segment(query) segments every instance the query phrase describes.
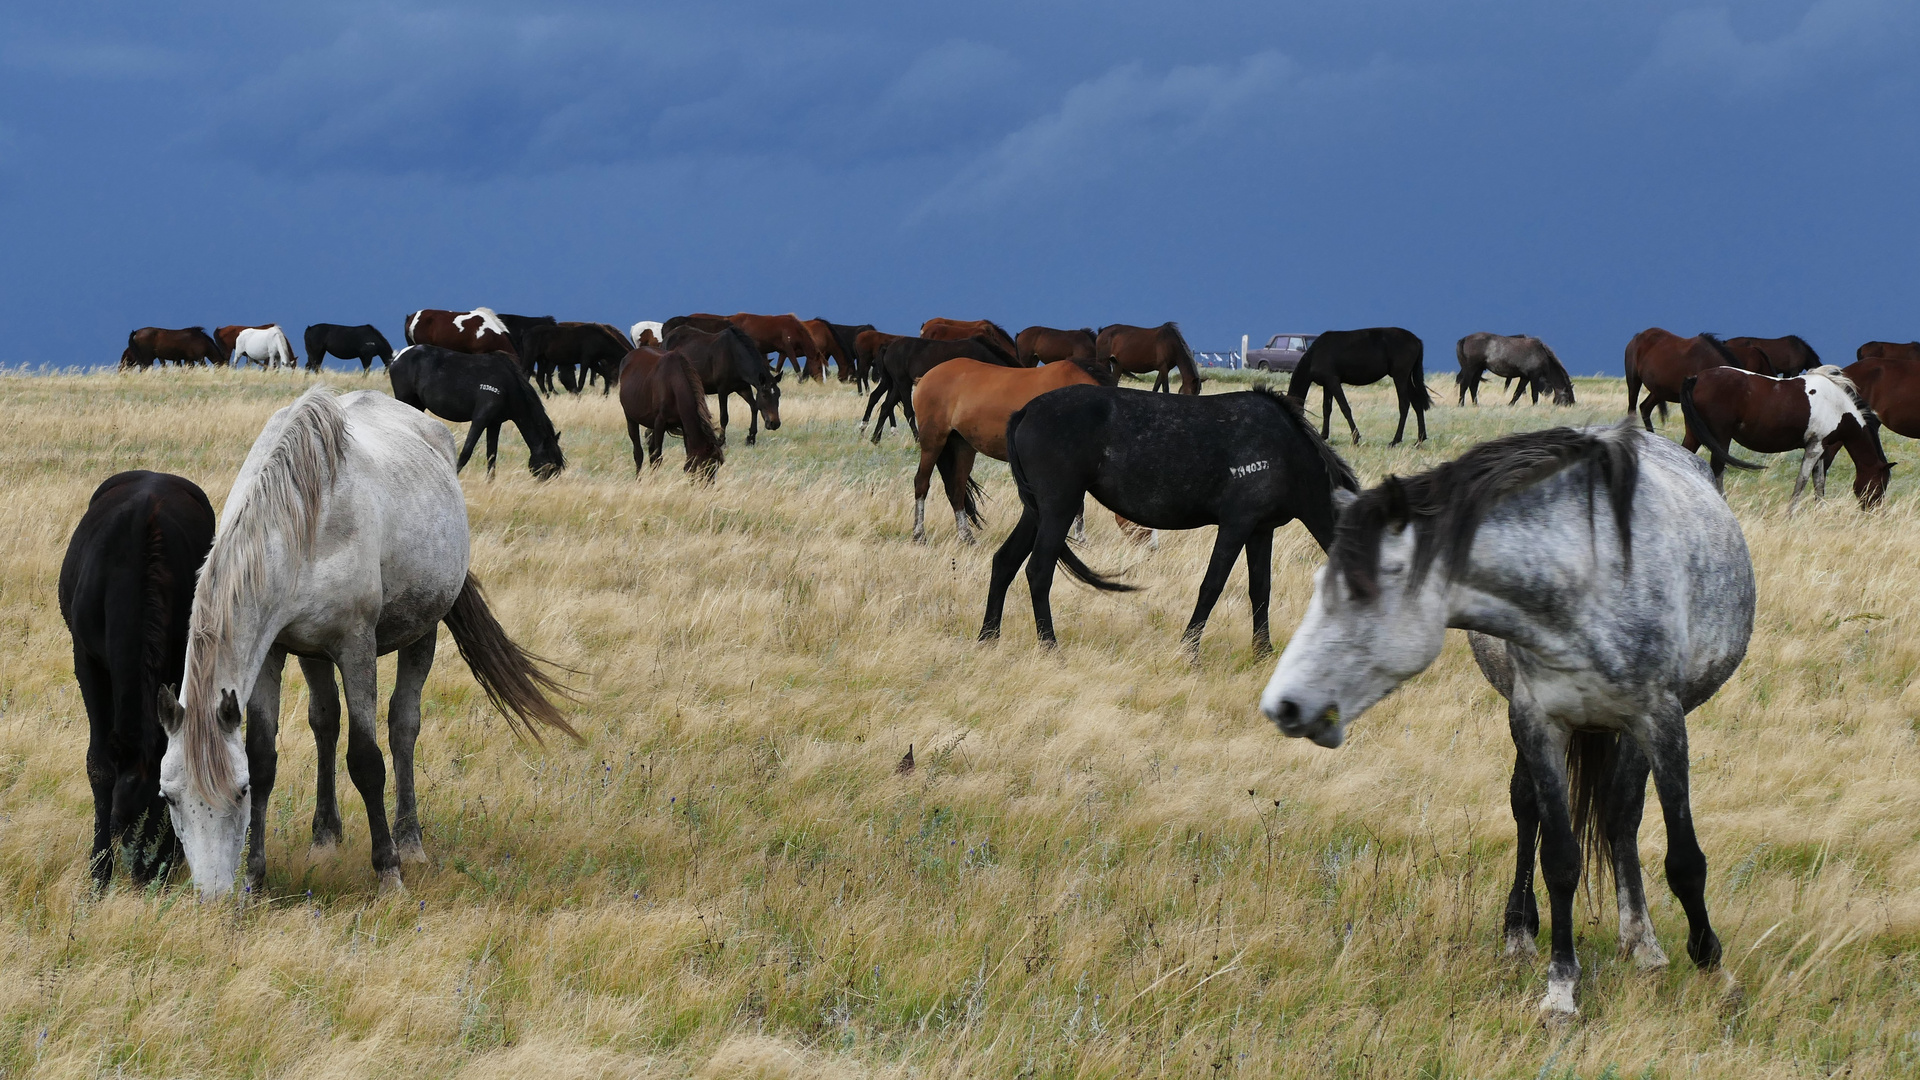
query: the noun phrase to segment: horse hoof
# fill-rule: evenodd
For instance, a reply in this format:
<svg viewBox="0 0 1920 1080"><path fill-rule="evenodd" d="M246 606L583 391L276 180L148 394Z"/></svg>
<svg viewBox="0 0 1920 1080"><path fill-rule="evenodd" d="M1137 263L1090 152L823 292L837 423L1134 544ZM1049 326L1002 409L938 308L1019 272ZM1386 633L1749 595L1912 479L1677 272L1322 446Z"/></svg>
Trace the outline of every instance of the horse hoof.
<svg viewBox="0 0 1920 1080"><path fill-rule="evenodd" d="M429 861L422 842L417 837L400 843L396 845L396 855L402 863L424 864Z"/></svg>
<svg viewBox="0 0 1920 1080"><path fill-rule="evenodd" d="M1523 930L1511 930L1505 936L1504 955L1510 959L1525 961L1537 960L1538 948L1533 936Z"/></svg>
<svg viewBox="0 0 1920 1080"><path fill-rule="evenodd" d="M407 891L397 867L380 873L380 878L378 890L380 895L405 895Z"/></svg>
<svg viewBox="0 0 1920 1080"><path fill-rule="evenodd" d="M342 838L340 833L336 830L324 830L315 828L310 848L311 853L318 856L331 856L335 854Z"/></svg>
<svg viewBox="0 0 1920 1080"><path fill-rule="evenodd" d="M929 542L924 531L916 531L912 537L912 542L921 545L925 545Z"/></svg>

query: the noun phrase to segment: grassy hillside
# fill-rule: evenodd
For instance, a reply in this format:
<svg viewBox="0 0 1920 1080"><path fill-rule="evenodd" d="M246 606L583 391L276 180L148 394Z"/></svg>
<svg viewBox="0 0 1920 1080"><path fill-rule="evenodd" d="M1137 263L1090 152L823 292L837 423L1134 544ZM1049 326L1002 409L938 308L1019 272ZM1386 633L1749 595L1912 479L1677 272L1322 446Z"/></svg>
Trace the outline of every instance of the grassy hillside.
<svg viewBox="0 0 1920 1080"><path fill-rule="evenodd" d="M1759 572L1760 614L1747 663L1692 720L1694 802L1727 973L1639 973L1616 960L1611 898L1581 900L1582 1019L1556 1030L1536 1019L1546 965L1501 960L1497 932L1513 854L1505 712L1455 633L1435 666L1359 720L1338 752L1280 737L1253 708L1271 667L1251 654L1244 568L1235 571L1193 670L1177 652L1212 533L1175 534L1149 553L1092 513L1087 561L1147 587L1122 597L1056 584L1057 652L1036 648L1022 579L998 646L975 644L992 550L1018 511L1004 465L983 461L989 542L963 548L936 499L930 546L910 544L912 451L897 433L876 449L855 438L859 402L843 388L788 390L783 428L745 448L740 420L717 484L697 489L670 467L635 481L617 404L596 395L552 403L573 468L546 485L525 475L525 444L509 433L498 479L467 469L475 566L511 634L582 670L581 745L516 743L445 641L427 691L418 762L429 867L408 867L406 895L376 896L359 796L341 776L347 841L331 858L308 856L314 765L298 668L290 664L265 898L202 905L183 887L87 895L86 729L54 588L67 537L99 480L133 466L184 473L220 504L262 421L306 384L303 376L166 372L0 379L0 880L0 1075L11 1076L1702 1076L1898 1076L1920 1072L1920 786L1911 678L1920 660L1919 467L1899 468L1885 510L1860 513L1840 463L1827 502L1783 513L1796 462L1729 481ZM1576 409L1436 406L1427 445L1391 449L1391 391L1354 392L1366 444L1341 447L1368 482L1431 465L1506 430L1615 419L1625 400L1619 381L1580 380ZM1275 545L1274 634L1282 642L1303 611L1321 553L1296 525ZM1668 954L1684 958L1684 918L1657 873L1665 841L1656 811L1641 834L1654 918ZM1920 463L1902 438L1888 436L1890 457ZM895 775L909 744L919 767Z"/></svg>

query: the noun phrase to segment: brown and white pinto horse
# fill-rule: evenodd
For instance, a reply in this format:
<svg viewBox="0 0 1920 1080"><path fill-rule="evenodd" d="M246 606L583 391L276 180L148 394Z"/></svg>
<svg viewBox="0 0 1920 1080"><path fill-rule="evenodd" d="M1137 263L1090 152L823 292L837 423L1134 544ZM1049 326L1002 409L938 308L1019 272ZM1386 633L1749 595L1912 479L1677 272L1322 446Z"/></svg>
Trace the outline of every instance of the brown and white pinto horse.
<svg viewBox="0 0 1920 1080"><path fill-rule="evenodd" d="M1741 358L1745 369L1752 372L1780 377L1793 377L1821 366L1820 358L1810 345L1796 334L1778 338L1733 337L1725 340L1727 348Z"/></svg>
<svg viewBox="0 0 1920 1080"><path fill-rule="evenodd" d="M1709 449L1715 485L1720 487L1726 465L1756 470L1762 467L1731 457L1730 446L1734 443L1765 454L1803 450L1801 466L1788 509L1791 513L1810 478L1818 496L1824 498L1827 467L1843 445L1855 465L1854 492L1864 509L1874 506L1884 496L1893 463L1886 460L1878 435L1880 421L1862 401L1853 383L1835 366L1822 366L1793 379L1778 379L1722 365L1683 379L1679 400L1686 423L1685 448L1693 452L1703 445Z"/></svg>
<svg viewBox="0 0 1920 1080"><path fill-rule="evenodd" d="M1685 379L1713 367L1726 366L1744 369L1744 361L1711 333L1684 339L1656 326L1636 334L1625 349L1625 374L1629 397L1628 412L1638 411L1647 430L1653 431L1651 416L1656 404L1660 407L1663 423L1667 417L1666 403L1678 403L1681 386ZM1637 401L1644 385L1648 396L1643 406Z"/></svg>
<svg viewBox="0 0 1920 1080"><path fill-rule="evenodd" d="M1016 355L1022 365L1031 366L1063 360L1091 360L1095 357L1096 332L1090 328L1067 330L1035 325L1023 329L1016 337Z"/></svg>
<svg viewBox="0 0 1920 1080"><path fill-rule="evenodd" d="M1841 372L1852 382L1884 425L1895 433L1911 438L1920 438L1920 343L1913 346L1891 345L1891 349L1900 351L1887 354L1868 354Z"/></svg>
<svg viewBox="0 0 1920 1080"><path fill-rule="evenodd" d="M920 460L914 483L914 542L926 542L925 507L933 471L938 467L961 540L974 544L973 526L981 524L976 498L980 488L971 476L976 453L1006 461L1006 431L1011 415L1039 395L1068 385L1115 385L1118 379L1109 366L1088 360L1059 362L1036 368L1012 368L958 357L933 367L914 388L912 401L919 425Z"/></svg>
<svg viewBox="0 0 1920 1080"><path fill-rule="evenodd" d="M504 352L517 358L519 354L510 330L493 309L479 306L468 313L439 309L423 309L410 313L405 320L405 339L408 344L432 345L454 351L472 354Z"/></svg>
<svg viewBox="0 0 1920 1080"><path fill-rule="evenodd" d="M224 367L230 360L230 350L223 350L218 342L199 325L181 329L146 327L131 332L119 365L122 370L136 368L148 370L156 360L187 365L210 363Z"/></svg>
<svg viewBox="0 0 1920 1080"><path fill-rule="evenodd" d="M663 457L664 437L669 432L682 436L687 456L684 472L709 484L724 461L724 452L707 406L705 389L691 361L678 351L643 345L630 351L622 361L619 376L619 396L632 445L636 474L642 476L648 463L658 468ZM644 444L640 433L643 427L648 430Z"/></svg>
<svg viewBox="0 0 1920 1080"><path fill-rule="evenodd" d="M984 337L1011 355L1018 356L1015 340L1006 330L990 320L958 320L937 317L926 320L921 326L919 336L926 339L958 341L971 337Z"/></svg>
<svg viewBox="0 0 1920 1080"><path fill-rule="evenodd" d="M1101 329L1096 337L1095 358L1114 360L1119 371L1133 374L1158 373L1152 390L1163 391L1170 389L1170 371L1177 366L1182 382L1179 394L1200 395L1202 382L1192 352L1175 322L1168 321L1157 327L1148 327L1114 324Z"/></svg>

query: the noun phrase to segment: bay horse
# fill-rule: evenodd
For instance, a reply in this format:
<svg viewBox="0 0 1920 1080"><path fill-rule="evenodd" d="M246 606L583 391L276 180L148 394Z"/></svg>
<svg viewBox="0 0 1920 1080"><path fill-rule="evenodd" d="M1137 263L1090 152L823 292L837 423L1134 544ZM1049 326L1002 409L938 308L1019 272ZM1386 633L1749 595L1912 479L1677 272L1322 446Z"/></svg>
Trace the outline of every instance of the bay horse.
<svg viewBox="0 0 1920 1080"><path fill-rule="evenodd" d="M277 324L262 328L239 328L231 352L236 359L253 361L264 369L297 368L299 360L285 334Z"/></svg>
<svg viewBox="0 0 1920 1080"><path fill-rule="evenodd" d="M854 381L861 391L865 391L865 377L862 373L860 355L856 344L861 334L874 330L873 324L840 324L823 320L833 334L840 356L845 358L839 372L839 378L842 383Z"/></svg>
<svg viewBox="0 0 1920 1080"><path fill-rule="evenodd" d="M1566 369L1552 349L1537 337L1499 335L1482 332L1465 336L1457 342L1459 404L1464 406L1469 393L1477 406L1477 393L1486 372L1508 380L1520 380L1508 405L1516 404L1522 394L1531 390L1531 403L1538 403L1542 388L1550 390L1554 405L1569 406L1576 404L1573 386Z"/></svg>
<svg viewBox="0 0 1920 1080"><path fill-rule="evenodd" d="M623 361L619 376L620 400L633 450L636 475L643 475L648 464L658 467L662 462L665 434L672 433L683 437L687 458L683 470L698 480L711 484L725 456L706 404L706 392L692 362L681 352L643 346L632 349ZM647 432L644 446L640 431L643 426Z"/></svg>
<svg viewBox="0 0 1920 1080"><path fill-rule="evenodd" d="M493 309L480 306L467 313L440 309L423 309L410 313L405 319L405 342L410 345L431 345L467 353L503 352L518 356L518 352L510 330Z"/></svg>
<svg viewBox="0 0 1920 1080"><path fill-rule="evenodd" d="M1304 407L1309 388L1317 383L1323 390L1322 437L1329 435L1332 405L1337 403L1350 428L1353 442L1358 445L1361 437L1341 385L1368 385L1390 377L1395 385L1400 421L1390 445L1398 445L1403 439L1409 408L1415 412L1418 429L1417 445L1428 438L1423 415L1433 404L1424 380L1423 341L1411 332L1399 327L1377 327L1357 330L1329 331L1319 335L1302 355L1292 375L1287 394Z"/></svg>
<svg viewBox="0 0 1920 1080"><path fill-rule="evenodd" d="M1875 415L1889 429L1908 438L1920 438L1920 348L1916 348L1910 358L1896 353L1867 355L1841 371L1864 397Z"/></svg>
<svg viewBox="0 0 1920 1080"><path fill-rule="evenodd" d="M763 416L768 431L779 429L780 374L768 368L764 354L757 351L755 343L736 327L728 324L718 333L706 333L689 324L669 329L666 348L680 352L693 364L705 393L717 395L719 408L719 442L724 445L728 416L728 397L737 394L746 403L751 419L746 445L756 444L759 424Z"/></svg>
<svg viewBox="0 0 1920 1080"><path fill-rule="evenodd" d="M271 323L252 326L237 324L217 327L212 335L225 352L230 356L234 350L237 339L241 331L250 329L255 330L264 330L273 328L278 324Z"/></svg>
<svg viewBox="0 0 1920 1080"><path fill-rule="evenodd" d="M1726 681L1745 656L1755 611L1755 576L1739 523L1714 488L1705 464L1669 440L1634 429L1630 420L1614 427L1525 432L1480 444L1455 460L1412 478L1392 478L1356 497L1342 494L1337 536L1303 618L1280 658L1258 706L1283 734L1334 749L1368 707L1433 664L1451 627L1471 631L1483 673L1508 702L1508 722L1517 755L1509 795L1518 837L1515 880L1504 910L1507 955L1535 957L1539 917L1533 890L1535 844L1551 902L1551 953L1542 1011L1565 1016L1577 1013L1573 900L1582 872L1582 838L1599 877L1611 869L1619 905L1619 948L1643 969L1667 965L1648 914L1636 843L1650 770L1665 817L1667 878L1688 918L1687 954L1700 969L1718 965L1723 949L1710 924L1704 893L1707 868L1690 812L1686 718Z"/></svg>
<svg viewBox="0 0 1920 1080"><path fill-rule="evenodd" d="M824 382L825 367L828 360L833 360L837 365L839 382L846 383L851 379L856 362L852 346L853 339L863 327L844 326L839 329L847 332L843 335L827 320L817 318L801 322L812 340L813 352L802 377Z"/></svg>
<svg viewBox="0 0 1920 1080"><path fill-rule="evenodd" d="M759 315L741 312L731 316L729 321L746 335L763 355L774 354L773 370L780 371L790 361L798 375L804 378L807 369L816 363L813 340L804 324L794 315Z"/></svg>
<svg viewBox="0 0 1920 1080"><path fill-rule="evenodd" d="M1036 325L1024 329L1015 337L1016 357L1023 366L1034 366L1065 360L1094 360L1096 350L1097 334L1093 329L1065 330Z"/></svg>
<svg viewBox="0 0 1920 1080"><path fill-rule="evenodd" d="M369 324L355 326L321 323L308 326L303 336L307 355L306 368L310 373L320 371L328 354L346 360L358 360L362 365L363 375L368 373L373 359L380 359L384 366L390 366L395 354L384 335L375 327Z"/></svg>
<svg viewBox="0 0 1920 1080"><path fill-rule="evenodd" d="M892 334L867 328L855 336L856 384L861 393L867 392L869 385L877 380L880 360L887 346L906 336ZM860 427L866 426L864 420Z"/></svg>
<svg viewBox="0 0 1920 1080"><path fill-rule="evenodd" d="M413 779L421 694L435 654L437 626L444 621L475 679L516 730L538 737L537 724L579 737L547 694L567 690L500 628L469 565L470 530L450 430L413 408L372 390L341 395L317 385L269 419L234 481L194 593L181 691L159 690L160 721L168 737L159 783L199 894L209 900L230 892L247 838L246 885L256 897L264 890L268 804L276 776L281 679L286 656L297 656L306 678L318 766L313 842L324 849L342 836L334 779L340 708L334 669L344 684L348 724L347 771L363 798L381 890L403 890L400 863L425 861ZM396 811L391 831L384 801L386 766L376 739L378 656L398 652L396 683L386 718L396 783Z"/></svg>
<svg viewBox="0 0 1920 1080"><path fill-rule="evenodd" d="M94 802L94 830L89 865L95 888L104 892L113 874L115 841L126 852L133 881L143 885L180 863L180 854L158 786L166 739L154 708L161 687L179 682L184 666L195 574L213 543L216 516L205 493L188 479L163 473L129 470L110 477L95 490L67 548L58 583L59 607L72 639L74 667L89 725L86 771Z"/></svg>
<svg viewBox="0 0 1920 1080"><path fill-rule="evenodd" d="M1013 355L988 338L974 337L958 340L899 337L888 344L881 355L874 389L861 423L864 428L876 405L884 400L878 419L874 421L872 441L876 446L897 405L904 411L909 429L918 437L912 397L913 387L928 371L951 359L963 357L1008 367L1019 366Z"/></svg>
<svg viewBox="0 0 1920 1080"><path fill-rule="evenodd" d="M914 482L914 542L926 543L925 511L932 473L938 468L962 541L974 544L973 527L982 523L976 500L980 488L971 478L976 453L1005 461L1008 418L1040 394L1068 385L1117 385L1117 377L1108 366L1098 365L1090 358L1063 361L1036 368L1010 368L966 358L951 359L931 369L912 390L913 402L917 417L920 459Z"/></svg>
<svg viewBox="0 0 1920 1080"><path fill-rule="evenodd" d="M1880 421L1838 367L1822 366L1792 379L1777 379L1728 367L1711 368L1683 381L1680 400L1687 430L1682 444L1690 453L1705 444L1716 488L1721 488L1726 465L1757 471L1761 467L1731 456L1733 442L1759 453L1804 452L1789 507L1790 514L1811 478L1817 496L1824 498L1826 471L1836 453L1844 446L1855 466L1854 492L1863 509L1877 505L1884 495L1893 463L1887 461L1878 434Z"/></svg>
<svg viewBox="0 0 1920 1080"><path fill-rule="evenodd" d="M521 369L544 394L552 395L556 372L562 386L570 393L579 394L596 374L604 384L603 394L609 392L618 380L620 367L633 344L620 330L606 323L561 322L546 326L529 327L523 336L524 347L519 357Z"/></svg>
<svg viewBox="0 0 1920 1080"><path fill-rule="evenodd" d="M1856 361L1876 357L1881 357L1893 359L1920 361L1920 342L1900 343L1877 341L1870 341L1860 346L1856 351Z"/></svg>
<svg viewBox="0 0 1920 1080"><path fill-rule="evenodd" d="M519 360L505 353L467 354L428 345L413 345L402 350L389 370L394 398L450 422L470 425L455 465L456 473L464 469L483 433L486 439L486 473L490 480L495 472L500 432L503 425L512 421L530 450L528 470L536 479L547 480L567 467L559 436L535 390L522 374Z"/></svg>
<svg viewBox="0 0 1920 1080"><path fill-rule="evenodd" d="M200 325L180 329L145 327L131 332L119 366L123 370L135 368L148 371L156 360L187 365L226 365L231 357Z"/></svg>
<svg viewBox="0 0 1920 1080"><path fill-rule="evenodd" d="M1090 569L1067 547L1067 534L1087 495L1134 523L1152 529L1190 529L1217 524L1215 543L1194 611L1180 640L1190 659L1197 659L1200 636L1241 550L1246 550L1255 652L1270 652L1268 619L1273 533L1297 518L1323 548L1334 542L1334 492L1358 489L1352 470L1312 428L1296 403L1266 389L1210 396L1166 395L1102 386L1068 386L1038 396L1009 418L1006 432L1007 458L1022 505L1022 517L994 556L981 641L999 638L1006 591L1025 561L1039 641L1055 644L1049 596L1056 563L1080 580L1106 592L1133 590Z"/></svg>
<svg viewBox="0 0 1920 1080"><path fill-rule="evenodd" d="M1715 335L1704 333L1692 338L1683 338L1655 326L1636 334L1626 347L1624 359L1626 382L1629 394L1628 414L1633 414L1637 408L1646 431L1653 431L1651 416L1657 403L1664 423L1667 417L1666 403L1678 403L1681 385L1687 377L1717 366L1744 368L1746 361L1735 354ZM1643 385L1648 395L1645 405L1636 405Z"/></svg>
<svg viewBox="0 0 1920 1080"><path fill-rule="evenodd" d="M1153 391L1170 390L1170 371L1177 367L1182 379L1180 394L1197 395L1201 393L1202 380L1189 347L1176 323L1169 321L1157 327L1148 327L1114 324L1101 328L1096 335L1095 358L1103 360L1112 358L1120 372L1142 374L1150 371L1157 372Z"/></svg>
<svg viewBox="0 0 1920 1080"><path fill-rule="evenodd" d="M689 326L707 333L717 333L734 324L727 316L709 313L696 313L687 315L671 317L662 324L661 338L663 341L681 326Z"/></svg>
<svg viewBox="0 0 1920 1080"><path fill-rule="evenodd" d="M1002 327L990 320L958 320L936 317L925 321L920 328L918 337L934 340L962 340L973 337L985 338L1010 355L1017 356L1018 352L1014 338Z"/></svg>
<svg viewBox="0 0 1920 1080"><path fill-rule="evenodd" d="M1751 372L1778 377L1792 377L1821 366L1820 358L1810 345L1796 334L1778 338L1735 337L1724 340L1729 350L1742 359L1741 367Z"/></svg>

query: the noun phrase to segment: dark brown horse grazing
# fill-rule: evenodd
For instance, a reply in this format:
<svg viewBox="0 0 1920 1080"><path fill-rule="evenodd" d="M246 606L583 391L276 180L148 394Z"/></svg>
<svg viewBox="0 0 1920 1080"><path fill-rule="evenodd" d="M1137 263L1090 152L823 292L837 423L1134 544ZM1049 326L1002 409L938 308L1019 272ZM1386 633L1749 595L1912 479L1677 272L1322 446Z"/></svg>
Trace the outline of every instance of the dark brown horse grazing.
<svg viewBox="0 0 1920 1080"><path fill-rule="evenodd" d="M780 372L789 361L797 372L803 376L807 368L815 362L813 339L804 324L794 314L774 315L758 315L742 312L732 316L729 321L747 335L762 354L777 354L773 369Z"/></svg>
<svg viewBox="0 0 1920 1080"><path fill-rule="evenodd" d="M975 497L980 487L970 477L977 452L1006 461L1005 435L1009 417L1039 395L1064 386L1081 384L1113 386L1118 382L1110 367L1089 359L1059 362L1036 368L1012 368L965 358L951 359L932 368L913 389L913 405L919 424L920 460L914 483L914 541L925 543L925 506L932 472L938 467L961 540L974 544L972 526L982 523Z"/></svg>
<svg viewBox="0 0 1920 1080"><path fill-rule="evenodd" d="M823 319L816 318L802 322L812 342L811 358L802 374L802 380L810 378L823 383L827 360L833 360L838 365L839 381L845 383L851 379L855 362L851 346L851 339L843 343L836 334L831 323Z"/></svg>
<svg viewBox="0 0 1920 1080"><path fill-rule="evenodd" d="M937 317L926 320L921 326L919 336L925 339L955 341L973 337L984 337L1010 355L1018 355L1015 340L1006 330L990 320L959 320Z"/></svg>
<svg viewBox="0 0 1920 1080"><path fill-rule="evenodd" d="M1896 355L1870 355L1845 368L1842 373L1852 382L1884 425L1895 433L1911 438L1920 438L1920 347L1916 347L1912 357ZM1893 346L1903 350L1907 346Z"/></svg>
<svg viewBox="0 0 1920 1080"><path fill-rule="evenodd" d="M156 360L186 365L211 363L223 366L229 362L231 350L226 350L199 325L181 329L146 327L131 332L119 365L122 370L137 367L147 371Z"/></svg>
<svg viewBox="0 0 1920 1080"><path fill-rule="evenodd" d="M1776 377L1792 377L1821 366L1820 358L1810 345L1796 334L1778 338L1732 337L1724 340L1728 349L1741 359L1744 370Z"/></svg>
<svg viewBox="0 0 1920 1080"><path fill-rule="evenodd" d="M637 475L643 474L647 465L660 466L665 435L670 432L683 437L687 456L683 471L710 484L725 457L706 404L705 389L691 362L681 352L642 346L631 351L622 362L619 378L621 404L626 419ZM640 433L642 426L648 430L644 446Z"/></svg>
<svg viewBox="0 0 1920 1080"><path fill-rule="evenodd" d="M705 392L716 395L719 399L720 439L724 444L728 417L728 397L737 393L749 407L750 421L746 445L756 444L759 421L764 417L768 431L779 429L779 372L768 369L763 353L756 353L754 343L739 328L728 323L718 333L705 333L690 325L683 325L667 332L667 348L680 352L692 362Z"/></svg>
<svg viewBox="0 0 1920 1080"><path fill-rule="evenodd" d="M1716 486L1720 486L1726 465L1756 470L1762 467L1733 458L1728 450L1733 442L1762 454L1803 450L1802 464L1789 507L1790 514L1810 478L1819 497L1824 497L1827 466L1844 445L1855 466L1854 492L1863 508L1872 508L1884 496L1892 465L1885 457L1878 435L1880 422L1838 367L1819 367L1796 378L1782 380L1721 365L1684 379L1679 398L1686 424L1685 448L1692 452L1702 445L1708 447Z"/></svg>
<svg viewBox="0 0 1920 1080"><path fill-rule="evenodd" d="M1683 338L1656 326L1636 334L1625 349L1625 375L1629 396L1628 413L1639 412L1647 431L1653 431L1651 416L1656 404L1660 407L1663 423L1667 417L1666 403L1678 403L1681 386L1686 378L1714 367L1725 366L1744 369L1744 361L1714 335L1704 333L1692 338ZM1643 385L1649 395L1643 405L1638 401Z"/></svg>
<svg viewBox="0 0 1920 1080"><path fill-rule="evenodd" d="M1181 394L1196 395L1201 393L1202 381L1191 351L1176 323L1169 321L1157 327L1148 327L1114 324L1102 328L1096 336L1095 357L1103 360L1111 358L1119 371L1132 374L1158 373L1152 390L1163 391L1170 389L1170 371L1177 367L1182 378Z"/></svg>
<svg viewBox="0 0 1920 1080"><path fill-rule="evenodd" d="M1092 360L1095 355L1097 335L1093 329L1065 330L1035 325L1023 329L1016 338L1016 357L1024 367L1064 360Z"/></svg>
<svg viewBox="0 0 1920 1080"><path fill-rule="evenodd" d="M518 349L509 328L491 308L480 307L467 313L440 309L423 309L410 313L405 320L405 339L408 345L425 344L471 354L502 352L518 357Z"/></svg>

